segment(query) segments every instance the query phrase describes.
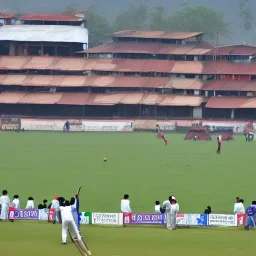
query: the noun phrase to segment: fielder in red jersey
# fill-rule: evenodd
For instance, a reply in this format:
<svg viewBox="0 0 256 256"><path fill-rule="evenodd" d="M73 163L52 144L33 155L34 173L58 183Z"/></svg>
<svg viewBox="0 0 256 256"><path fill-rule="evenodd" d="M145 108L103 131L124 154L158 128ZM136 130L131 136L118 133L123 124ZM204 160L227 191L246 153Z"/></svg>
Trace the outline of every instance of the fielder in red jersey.
<svg viewBox="0 0 256 256"><path fill-rule="evenodd" d="M157 135L156 134L157 138L165 140L164 141L166 146L167 144L168 146L168 142L165 137L163 132L161 130L159 125L158 124L156 125Z"/></svg>

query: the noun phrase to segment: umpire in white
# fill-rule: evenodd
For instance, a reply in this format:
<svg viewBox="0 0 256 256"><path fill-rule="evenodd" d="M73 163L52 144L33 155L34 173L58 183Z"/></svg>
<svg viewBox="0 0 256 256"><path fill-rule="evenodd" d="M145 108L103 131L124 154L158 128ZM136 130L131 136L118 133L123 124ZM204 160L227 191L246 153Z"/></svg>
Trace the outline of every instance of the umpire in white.
<svg viewBox="0 0 256 256"><path fill-rule="evenodd" d="M169 200L168 200L163 203L163 206L166 210L166 219L167 229L171 230L175 230L176 228L176 216L179 211L179 204L177 202L175 197L170 195Z"/></svg>

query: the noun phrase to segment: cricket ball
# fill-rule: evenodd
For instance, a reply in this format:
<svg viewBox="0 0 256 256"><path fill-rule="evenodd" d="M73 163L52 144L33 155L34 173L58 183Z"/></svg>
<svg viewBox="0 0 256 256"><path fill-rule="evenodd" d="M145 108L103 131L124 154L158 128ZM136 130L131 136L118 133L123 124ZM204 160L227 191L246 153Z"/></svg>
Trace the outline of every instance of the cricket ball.
<svg viewBox="0 0 256 256"><path fill-rule="evenodd" d="M107 158L102 159L105 161L103 162L107 162Z"/></svg>

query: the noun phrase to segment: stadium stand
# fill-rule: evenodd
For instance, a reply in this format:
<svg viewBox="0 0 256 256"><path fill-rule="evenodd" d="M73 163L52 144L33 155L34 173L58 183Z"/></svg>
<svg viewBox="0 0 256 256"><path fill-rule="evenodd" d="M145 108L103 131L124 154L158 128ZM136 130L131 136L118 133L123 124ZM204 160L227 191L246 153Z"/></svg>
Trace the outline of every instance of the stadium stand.
<svg viewBox="0 0 256 256"><path fill-rule="evenodd" d="M256 51L256 47L244 45L226 46L216 49L211 45L203 41L203 33L199 32L133 31L122 31L113 34L113 43L107 44L87 50L80 51L75 58L71 52L70 57L59 57L56 51L47 56L35 54L26 54L22 51L6 51L1 53L0 60L0 113L7 115L38 116L55 116L79 118L132 118L155 120L181 118L192 119L217 118L234 119L238 118L249 119L256 117L256 63L253 56ZM51 16L35 14L22 16L23 21L27 26L21 25L23 29L35 22L39 30L42 19L47 19L55 24L57 19L63 19L75 27L80 23L86 24L78 17L63 16L55 15ZM140 125L155 128L155 122L149 122ZM0 38L0 44L6 44Z"/></svg>

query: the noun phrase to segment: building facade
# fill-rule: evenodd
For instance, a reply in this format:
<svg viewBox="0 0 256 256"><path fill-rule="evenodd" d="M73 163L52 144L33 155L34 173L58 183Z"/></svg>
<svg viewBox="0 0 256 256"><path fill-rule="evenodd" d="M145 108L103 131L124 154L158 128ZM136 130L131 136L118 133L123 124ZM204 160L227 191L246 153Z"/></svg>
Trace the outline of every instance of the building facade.
<svg viewBox="0 0 256 256"><path fill-rule="evenodd" d="M113 34L113 43L101 46L84 51L79 51L81 57L35 56L0 56L0 114L6 114L30 116L58 116L78 118L126 118L171 119L175 118L198 119L208 118L241 119L254 119L256 106L256 63L254 59L255 47L246 45L226 46L216 48L203 41L203 33L168 32L158 31L123 31ZM21 26L51 26L53 25L28 25Z"/></svg>
<svg viewBox="0 0 256 256"><path fill-rule="evenodd" d="M74 56L78 50L86 50L88 46L88 34L86 17L84 13L79 13L75 15L59 14L30 14L17 17L13 14L8 16L0 14L0 20L2 20L0 30L0 55L19 56Z"/></svg>

